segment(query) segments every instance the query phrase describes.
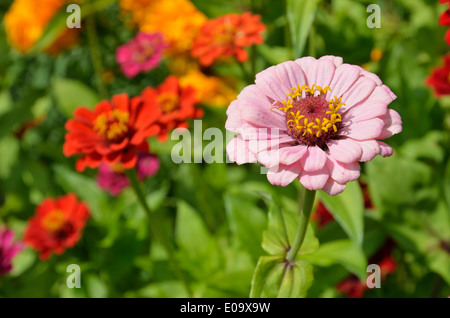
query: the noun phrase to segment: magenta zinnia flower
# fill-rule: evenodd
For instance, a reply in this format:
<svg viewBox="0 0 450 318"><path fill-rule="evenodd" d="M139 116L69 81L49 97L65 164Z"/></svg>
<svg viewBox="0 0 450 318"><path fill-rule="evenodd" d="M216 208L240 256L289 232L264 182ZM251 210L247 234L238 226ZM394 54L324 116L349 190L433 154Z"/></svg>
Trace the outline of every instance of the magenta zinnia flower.
<svg viewBox="0 0 450 318"><path fill-rule="evenodd" d="M6 274L12 270L12 266L11 262L14 257L23 249L23 244L20 242L13 242L14 232L6 228L2 229L0 226L0 277Z"/></svg>
<svg viewBox="0 0 450 318"><path fill-rule="evenodd" d="M245 87L228 109L227 116L226 129L238 134L226 147L229 158L239 164L251 162L258 162L269 168L267 175L269 182L275 185L286 186L296 178L309 190L321 189L331 195L335 195L343 191L347 182L359 179L360 167L357 161L370 161L378 154L384 157L392 155L392 148L380 141L402 131L401 119L398 113L386 107L397 97L376 75L354 65L344 64L341 57L325 56L317 60L311 57L306 57L272 66L256 75L255 84Z"/></svg>
<svg viewBox="0 0 450 318"><path fill-rule="evenodd" d="M116 57L117 61L121 66L122 71L129 79L141 72L145 72L157 67L161 60L163 52L168 46L164 41L162 33L157 32L149 34L141 32L139 32L134 39L119 47L116 52Z"/></svg>
<svg viewBox="0 0 450 318"><path fill-rule="evenodd" d="M103 189L109 192L111 195L116 196L120 194L130 184L124 169L121 165L110 165L102 163L99 167L98 171L97 180L98 185ZM139 153L136 167L139 180L143 181L144 179L153 175L159 170L159 161L156 155Z"/></svg>

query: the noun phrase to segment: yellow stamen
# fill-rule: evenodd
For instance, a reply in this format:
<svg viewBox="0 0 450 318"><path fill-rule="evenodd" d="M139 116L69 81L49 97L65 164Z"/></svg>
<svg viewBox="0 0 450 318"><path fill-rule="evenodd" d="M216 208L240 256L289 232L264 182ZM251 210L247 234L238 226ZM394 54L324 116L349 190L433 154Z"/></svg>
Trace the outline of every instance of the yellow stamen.
<svg viewBox="0 0 450 318"><path fill-rule="evenodd" d="M107 113L103 113L96 118L94 126L94 131L103 136L111 140L119 136L128 131L129 113L115 109Z"/></svg>
<svg viewBox="0 0 450 318"><path fill-rule="evenodd" d="M65 221L65 216L63 212L59 210L54 210L44 216L41 222L41 225L46 229L53 232L58 230L64 225Z"/></svg>

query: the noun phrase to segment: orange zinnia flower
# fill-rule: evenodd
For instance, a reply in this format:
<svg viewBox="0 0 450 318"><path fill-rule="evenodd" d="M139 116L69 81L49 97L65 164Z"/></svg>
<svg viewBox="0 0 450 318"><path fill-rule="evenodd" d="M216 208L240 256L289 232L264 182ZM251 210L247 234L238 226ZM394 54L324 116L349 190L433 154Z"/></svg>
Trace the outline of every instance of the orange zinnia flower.
<svg viewBox="0 0 450 318"><path fill-rule="evenodd" d="M161 129L158 136L160 140L166 140L170 130L177 128L187 128L188 126L187 119L198 118L203 117L203 110L195 107L198 102L196 98L195 90L192 86L181 87L178 78L172 75L166 78L166 80L156 88L148 87L142 92L141 97L146 101L156 101L159 109L162 113L157 122Z"/></svg>
<svg viewBox="0 0 450 318"><path fill-rule="evenodd" d="M235 56L239 62L247 61L248 55L244 48L255 44L259 44L263 42L263 38L261 34L265 29L265 25L261 23L259 15L252 15L249 11L240 15L234 13L225 15L207 22L203 26L195 41L191 52L192 56L200 59L200 63L205 66L209 66L217 59L221 57L226 57Z"/></svg>
<svg viewBox="0 0 450 318"><path fill-rule="evenodd" d="M147 137L155 135L159 132L159 126L154 124L161 112L157 106L156 101L150 100L145 102L139 97L135 97L130 100L126 94L114 95L111 101L101 101L93 111L85 107L79 107L74 112L75 119L68 120L65 127L68 131L65 138L64 155L69 156L80 154L84 155L76 162L76 171L83 171L86 167L95 168L102 162L109 164L121 163L126 170L135 166L138 152L148 152Z"/></svg>
<svg viewBox="0 0 450 318"><path fill-rule="evenodd" d="M24 242L39 252L39 257L43 260L48 259L53 253L58 254L62 254L67 248L71 248L80 240L83 229L90 214L86 205L82 202L78 201L74 194L69 194L55 199L47 198L36 208L36 213L29 221L25 231Z"/></svg>

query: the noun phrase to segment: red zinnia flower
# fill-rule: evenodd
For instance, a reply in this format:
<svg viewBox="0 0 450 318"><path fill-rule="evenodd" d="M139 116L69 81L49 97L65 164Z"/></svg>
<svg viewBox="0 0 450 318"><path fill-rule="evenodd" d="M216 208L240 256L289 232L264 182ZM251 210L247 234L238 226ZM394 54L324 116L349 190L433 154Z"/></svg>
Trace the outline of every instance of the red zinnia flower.
<svg viewBox="0 0 450 318"><path fill-rule="evenodd" d="M436 95L439 96L446 95L450 94L450 54L446 55L443 59L444 61L444 65L440 67L434 68L431 74L427 79L426 82L429 86L433 87Z"/></svg>
<svg viewBox="0 0 450 318"><path fill-rule="evenodd" d="M83 171L86 167L95 168L102 162L109 164L121 163L126 170L134 167L137 161L137 152L148 152L147 137L155 135L159 132L159 126L154 124L161 112L157 106L156 101L152 100L143 101L140 97L135 97L130 100L126 94L113 96L111 102L105 100L96 105L95 110L91 110L85 107L79 107L74 112L75 119L68 120L66 124L67 132L64 147L64 155L69 156L77 154L83 155L76 163L76 171Z"/></svg>
<svg viewBox="0 0 450 318"><path fill-rule="evenodd" d="M188 126L187 119L195 118L199 118L203 116L203 110L195 107L198 102L195 96L195 89L190 86L182 87L180 86L179 79L175 76L169 76L156 89L151 87L144 89L141 95L142 99L147 102L156 102L158 108L161 114L157 119L157 123L160 127L160 131L158 136L160 140L166 140L170 130L177 128L187 128Z"/></svg>
<svg viewBox="0 0 450 318"><path fill-rule="evenodd" d="M202 65L207 66L211 65L213 61L221 57L226 57L235 56L239 62L247 61L248 55L244 48L255 44L259 44L263 42L263 38L261 34L265 29L265 25L261 23L259 15L252 15L249 11L240 15L235 13L228 14L209 21L205 23L195 41L191 52L193 57L199 58Z"/></svg>
<svg viewBox="0 0 450 318"><path fill-rule="evenodd" d="M48 259L53 253L58 254L62 254L67 248L71 248L78 242L81 237L81 233L90 214L86 205L82 202L78 201L74 194L69 194L55 199L47 198L36 208L36 213L29 221L25 233L24 242L32 247L39 252L39 257L43 260Z"/></svg>

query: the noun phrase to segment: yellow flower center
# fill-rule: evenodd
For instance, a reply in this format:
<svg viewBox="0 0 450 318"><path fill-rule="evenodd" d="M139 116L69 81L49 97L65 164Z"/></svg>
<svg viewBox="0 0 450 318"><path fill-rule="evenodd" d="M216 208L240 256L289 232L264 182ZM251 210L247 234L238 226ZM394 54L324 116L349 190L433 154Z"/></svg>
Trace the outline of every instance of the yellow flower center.
<svg viewBox="0 0 450 318"><path fill-rule="evenodd" d="M44 216L41 222L42 226L46 229L53 232L58 230L62 228L65 222L65 217L64 213L60 210L54 210Z"/></svg>
<svg viewBox="0 0 450 318"><path fill-rule="evenodd" d="M165 113L171 112L172 111L176 108L178 107L178 96L168 93L163 93L158 96L158 103L161 110Z"/></svg>
<svg viewBox="0 0 450 318"><path fill-rule="evenodd" d="M299 86L296 88L292 88L290 93L286 94L286 100L276 102L273 107L278 109L284 111L289 134L300 143L310 146L317 145L322 148L326 148L326 142L331 138L336 137L341 121L341 114L339 114L339 110L344 103L341 102L341 98L334 97L334 99L327 101L325 98L325 93L332 90L328 86L323 89L315 84L310 87L306 85Z"/></svg>
<svg viewBox="0 0 450 318"><path fill-rule="evenodd" d="M116 109L107 113L103 113L96 118L94 125L94 130L100 135L108 139L109 140L113 140L123 135L128 131L129 113L125 112Z"/></svg>

